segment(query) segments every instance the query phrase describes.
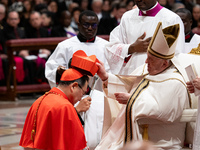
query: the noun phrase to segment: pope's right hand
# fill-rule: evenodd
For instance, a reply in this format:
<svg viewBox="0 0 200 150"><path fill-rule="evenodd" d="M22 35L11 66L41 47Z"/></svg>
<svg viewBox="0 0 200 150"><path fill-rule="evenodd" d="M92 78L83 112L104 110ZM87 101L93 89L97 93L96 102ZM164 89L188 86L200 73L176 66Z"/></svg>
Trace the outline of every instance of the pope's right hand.
<svg viewBox="0 0 200 150"><path fill-rule="evenodd" d="M104 63L100 61L99 64L97 61L96 65L97 65L99 69L98 68L97 74L101 79L102 81L106 81L108 79L108 75L104 67Z"/></svg>

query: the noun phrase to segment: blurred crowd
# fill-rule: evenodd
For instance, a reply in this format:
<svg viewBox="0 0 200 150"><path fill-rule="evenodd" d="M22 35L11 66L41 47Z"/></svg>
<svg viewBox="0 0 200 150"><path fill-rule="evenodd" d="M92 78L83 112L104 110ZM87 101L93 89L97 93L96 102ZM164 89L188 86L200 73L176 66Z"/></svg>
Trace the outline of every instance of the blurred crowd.
<svg viewBox="0 0 200 150"><path fill-rule="evenodd" d="M78 32L77 24L79 14L84 10L92 10L97 14L100 21L97 35L109 35L113 28L117 26L120 22L123 13L133 8L135 4L134 5L134 0L71 0L10 0L0 0L0 29L2 30L7 24L12 27L16 28L16 26L24 29L25 34L15 38L24 38L47 37L52 36L50 37L65 36L63 35L57 35L52 31L58 30L58 26L62 25L66 28L70 27L68 37L72 36ZM192 28L198 28L199 21L200 17L200 0L157 0L161 5L175 12L179 8L187 8L192 13L193 19L193 23ZM30 27L38 29L39 28L43 28L43 32L38 35L31 30ZM194 32L200 34L199 29L194 29ZM4 39L8 40L15 37L7 37ZM10 13L12 11L16 12L16 14Z"/></svg>
<svg viewBox="0 0 200 150"><path fill-rule="evenodd" d="M14 39L34 38L53 37L65 37L69 38L78 34L78 21L80 13L85 10L90 10L94 11L97 15L99 20L97 35L109 35L112 30L119 24L122 16L125 12L134 8L135 6L134 0L0 0L0 58L2 61L0 59L0 68L3 68L4 72L7 72L7 55L5 43L7 40ZM187 8L192 14L192 21L193 19L192 29L193 33L200 34L200 0L157 0L161 5L175 12L178 8ZM19 58L16 57L16 61L22 58L33 58L33 55L37 56L39 54L47 59L51 52L43 49L33 54L26 50L22 50L15 55L21 57ZM2 74L2 69L0 69L0 85L5 78ZM45 61L40 65L36 64L36 66L44 66ZM40 59L39 62L43 62Z"/></svg>
<svg viewBox="0 0 200 150"><path fill-rule="evenodd" d="M1 35L0 44L0 50L4 49L4 45L5 41L12 39L34 38L45 37L72 37L78 33L78 18L80 13L84 10L92 10L97 14L99 19L99 23L97 35L109 35L112 30L118 25L123 14L134 7L134 0L74 0L0 0L0 37ZM200 34L200 0L159 0L159 3L163 6L175 12L179 8L187 8L192 14L193 23L192 28L194 33Z"/></svg>

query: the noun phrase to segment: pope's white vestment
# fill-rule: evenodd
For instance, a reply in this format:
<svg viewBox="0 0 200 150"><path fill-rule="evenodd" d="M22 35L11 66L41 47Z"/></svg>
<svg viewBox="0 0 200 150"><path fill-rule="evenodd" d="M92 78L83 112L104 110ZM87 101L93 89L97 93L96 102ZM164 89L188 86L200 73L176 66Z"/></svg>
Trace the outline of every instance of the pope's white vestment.
<svg viewBox="0 0 200 150"><path fill-rule="evenodd" d="M196 121L196 126L194 132L193 146L193 150L199 150L200 148L200 97L199 95L198 102L198 110L197 115L198 113Z"/></svg>
<svg viewBox="0 0 200 150"><path fill-rule="evenodd" d="M132 94L132 98L130 98L128 103L120 111L117 117L110 128L107 131L103 137L100 143L96 148L96 150L101 150L105 149L116 150L122 147L125 139L131 132L132 140L142 140L142 127L138 123L139 119L144 118L160 121L160 124L149 124L148 131L149 140L155 143L155 145L161 149L170 150L176 150L180 149L183 144L185 136L185 123L180 123L179 120L181 116L184 109L189 107L189 100L187 91L184 80L180 73L177 72L176 68L172 65L171 67L159 74L154 76L150 75L146 75L140 83L136 88L128 89L128 87L131 87L127 79L129 77L116 76L109 73L108 84L108 94L109 92L109 83L112 78L116 78L120 83L129 84L126 88ZM128 106L130 110L129 110L128 114L130 118L126 118L127 114ZM137 72L138 70L136 69L133 74ZM140 67L139 71L143 70ZM130 107L132 101L132 107ZM126 131L132 131L127 133ZM132 128L127 128L129 126Z"/></svg>
<svg viewBox="0 0 200 150"><path fill-rule="evenodd" d="M200 36L196 34L194 34L191 40L189 41L191 42L185 42L185 49L184 53L189 53L193 48L197 48L198 46L199 43L200 45Z"/></svg>
<svg viewBox="0 0 200 150"><path fill-rule="evenodd" d="M140 9L136 8L134 9L126 12L122 17L122 19L119 26L111 32L110 37L110 41L108 45L106 47L106 52L105 54L107 58L110 68L110 69L113 74L128 75L131 73L138 67L145 63L146 57L147 57L146 52L142 53L133 53L131 57L127 63L124 63L124 59L128 56L128 49L130 45L136 41L139 37L143 35L144 31L146 33L146 37L144 39L151 37L152 37L158 23L158 22L162 22L162 27L164 28L168 26L176 24L180 24L180 31L178 39L176 53L179 53L184 51L184 46L185 40L184 29L182 21L178 15L169 10L165 8L162 8L154 17L148 16L139 16L139 10Z"/></svg>
<svg viewBox="0 0 200 150"><path fill-rule="evenodd" d="M187 134L186 142L188 139L191 145L193 140L193 150L199 150L200 148L200 112L200 100L197 95L196 97L194 94L190 94L191 98L191 108L194 109L198 109L197 113L197 117L196 122L189 122L189 126L192 127L187 129L189 130L185 133ZM192 64L194 65L196 69L196 73L197 73L199 77L200 73L200 55L192 54L181 53L176 57L172 59L173 64L176 66L183 76L186 82L190 80L189 79L186 73L185 69L188 65ZM197 44L196 42L196 44L194 43L196 46ZM196 128L195 126L194 124L196 124ZM188 131L189 133L189 134L187 133ZM194 131L194 136L193 134Z"/></svg>
<svg viewBox="0 0 200 150"><path fill-rule="evenodd" d="M68 68L68 63L74 53L78 50L83 50L88 56L92 55L96 55L97 58L104 63L105 67L105 68L108 72L109 68L109 67L104 55L105 48L105 44L109 42L99 37L96 37L94 42L80 42L80 41L77 36L72 37L63 41L58 44L55 50L49 58L47 62L46 61L45 75L48 80L51 87L51 88L56 86L56 72L59 65L66 66L64 67ZM99 142L101 138L103 122L104 110L104 100L103 93L101 92L95 91L94 90L93 95L90 95L92 99L91 103L90 108L87 112L82 115L82 117L85 123L84 128L85 133L87 142L87 144L90 148L91 149L96 146ZM99 84L102 91L102 82L100 83ZM98 94L100 96L94 96Z"/></svg>

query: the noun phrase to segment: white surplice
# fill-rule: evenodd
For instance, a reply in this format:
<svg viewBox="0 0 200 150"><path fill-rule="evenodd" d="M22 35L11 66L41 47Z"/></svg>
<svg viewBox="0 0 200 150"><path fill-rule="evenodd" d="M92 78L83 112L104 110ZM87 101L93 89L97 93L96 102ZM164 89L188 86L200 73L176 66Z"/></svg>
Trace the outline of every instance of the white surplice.
<svg viewBox="0 0 200 150"><path fill-rule="evenodd" d="M182 21L178 15L171 11L165 8L162 8L154 17L146 16L139 16L139 9L137 8L132 10L128 11L123 15L120 25L113 30L110 35L110 41L108 45L106 47L106 52L105 54L106 56L112 73L117 74L123 75L127 75L131 73L138 67L145 63L146 57L147 57L146 52L144 53L133 53L131 57L127 63L124 63L124 59L128 56L128 50L129 46L137 40L144 32L146 33L146 37L144 39L148 38L153 36L153 34L157 26L158 22L162 22L162 27L164 28L168 26L176 24L180 24L180 31L178 39L176 53L179 53L184 51L184 36L184 29Z"/></svg>
<svg viewBox="0 0 200 150"><path fill-rule="evenodd" d="M83 50L88 56L92 55L96 55L96 56L102 63L103 61L107 71L109 69L107 61L106 61L104 52L105 50L105 44L107 44L109 42L99 37L96 37L96 38L93 44L93 42L80 42L76 35L74 37L65 40L59 43L54 51L49 58L46 63L45 70L45 75L48 80L51 87L51 88L56 86L56 72L59 65L66 66L64 67L68 68L68 63L74 52L75 52L78 50Z"/></svg>
<svg viewBox="0 0 200 150"><path fill-rule="evenodd" d="M191 42L185 42L185 49L184 53L189 53L192 49L193 48L197 48L199 43L200 43L200 36L196 34L194 34L194 35L190 41Z"/></svg>
<svg viewBox="0 0 200 150"><path fill-rule="evenodd" d="M176 150L180 149L183 144L185 135L185 123L176 122L181 116L184 109L189 107L189 103L187 90L182 77L173 66L163 72L154 76L148 75L144 78L150 81L148 87L141 92L135 101L132 108L132 122L133 140L142 140L142 134L140 130L141 127L138 124L137 120L141 118L148 118L163 121L163 124L156 125L149 125L148 134L151 141L155 143L155 145L161 149L172 149ZM124 143L125 129L125 105L120 111L117 117L112 125L105 134L100 143L96 148L96 150L108 149L112 150L116 150L122 147ZM108 89L109 85L110 78L118 78L120 83L127 83L122 81L124 79L113 75L109 75L108 84ZM127 90L132 92L131 93L135 90L135 86L132 90ZM109 88L108 91L109 94Z"/></svg>
<svg viewBox="0 0 200 150"><path fill-rule="evenodd" d="M46 63L45 74L45 75L48 80L51 87L55 87L56 85L56 72L59 65L66 66L64 67L68 68L68 63L74 52L78 50L83 50L88 56L92 55L96 55L97 58L104 63L105 67L105 68L108 72L109 68L109 67L104 55L105 48L105 44L109 42L97 36L93 44L93 42L80 42L76 35L75 36L71 38L63 41L58 44L55 50L50 57ZM92 150L100 141L102 133L103 120L104 114L104 100L103 93L99 91L103 90L102 89L102 83L102 82L97 84L95 88L100 89L96 91L92 91L94 95L91 95L92 100L90 108L87 112L82 114L81 116L85 123L84 128L85 133L87 142L87 146Z"/></svg>

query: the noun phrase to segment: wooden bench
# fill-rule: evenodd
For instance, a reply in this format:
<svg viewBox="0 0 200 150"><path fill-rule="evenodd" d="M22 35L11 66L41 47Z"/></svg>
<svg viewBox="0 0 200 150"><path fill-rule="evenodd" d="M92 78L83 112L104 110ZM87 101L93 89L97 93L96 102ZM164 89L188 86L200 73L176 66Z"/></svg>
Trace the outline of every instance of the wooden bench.
<svg viewBox="0 0 200 150"><path fill-rule="evenodd" d="M6 86L0 86L0 100L15 101L16 99L16 95L22 93L26 93L45 92L51 89L50 88L49 84L41 84L21 85L17 85L15 70L16 66L15 67L14 56L14 52L17 52L23 49L27 49L31 51L35 51L43 48L51 50L54 50L59 42L63 41L64 40L68 38L64 37L56 37L54 38L44 38L26 39L22 39L10 40L6 42L8 57L9 66L8 71L6 83ZM109 40L109 36L107 35L101 35L103 36L98 36L108 40Z"/></svg>

